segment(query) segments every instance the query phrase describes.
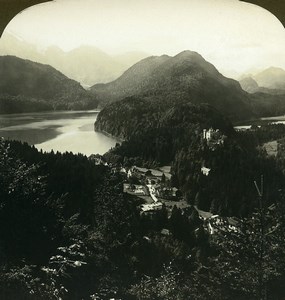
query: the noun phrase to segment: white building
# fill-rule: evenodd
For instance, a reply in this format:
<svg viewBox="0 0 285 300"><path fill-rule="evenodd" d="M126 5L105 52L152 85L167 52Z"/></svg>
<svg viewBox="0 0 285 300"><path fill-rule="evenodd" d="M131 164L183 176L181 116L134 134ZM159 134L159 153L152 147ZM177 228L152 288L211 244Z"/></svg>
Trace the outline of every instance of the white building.
<svg viewBox="0 0 285 300"><path fill-rule="evenodd" d="M211 170L211 169L206 167L202 167L201 170L202 174L206 176L208 176Z"/></svg>

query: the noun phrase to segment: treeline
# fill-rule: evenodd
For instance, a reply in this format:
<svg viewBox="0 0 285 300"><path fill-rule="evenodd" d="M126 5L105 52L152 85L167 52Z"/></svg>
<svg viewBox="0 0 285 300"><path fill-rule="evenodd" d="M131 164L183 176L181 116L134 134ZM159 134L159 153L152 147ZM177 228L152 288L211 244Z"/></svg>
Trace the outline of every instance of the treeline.
<svg viewBox="0 0 285 300"><path fill-rule="evenodd" d="M0 95L0 112L4 114L17 113L29 112L48 111L52 111L53 109L52 105L42 100L30 99L26 97L20 96Z"/></svg>
<svg viewBox="0 0 285 300"><path fill-rule="evenodd" d="M82 97L78 96L76 101L72 102L68 98L63 98L61 97L56 100L59 100L54 102L48 101L41 99L30 98L25 96L20 95L16 96L6 95L0 95L0 113L3 114L21 113L32 112L39 112L59 110L86 110L96 108L99 103L91 97Z"/></svg>

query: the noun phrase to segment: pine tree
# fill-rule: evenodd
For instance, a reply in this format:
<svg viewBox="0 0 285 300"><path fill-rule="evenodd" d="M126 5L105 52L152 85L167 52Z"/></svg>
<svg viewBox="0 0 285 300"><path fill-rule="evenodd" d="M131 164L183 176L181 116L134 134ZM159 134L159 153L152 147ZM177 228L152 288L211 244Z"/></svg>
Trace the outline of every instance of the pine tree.
<svg viewBox="0 0 285 300"><path fill-rule="evenodd" d="M211 268L219 274L219 281L223 283L224 289L225 299L227 299L226 295L235 299L242 299L250 296L253 299L265 300L274 292L277 292L276 287L274 291L270 287L273 282L284 276L285 258L285 235L284 210L279 206L275 205L261 211L260 208L249 217L242 220L233 226L226 220L223 225L216 226L216 232L212 238L211 244L219 254L210 259Z"/></svg>

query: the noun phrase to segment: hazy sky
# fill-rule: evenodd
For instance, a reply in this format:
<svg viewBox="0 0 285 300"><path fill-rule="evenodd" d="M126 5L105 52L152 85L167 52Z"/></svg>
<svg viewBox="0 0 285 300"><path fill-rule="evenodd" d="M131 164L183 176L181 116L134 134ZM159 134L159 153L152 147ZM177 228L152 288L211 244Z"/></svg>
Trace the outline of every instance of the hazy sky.
<svg viewBox="0 0 285 300"><path fill-rule="evenodd" d="M253 68L263 68L271 66L279 66L285 68L285 31L279 20L269 12L262 8L236 0L58 0L50 3L42 4L27 9L15 17L8 25L3 35L9 33L29 42L35 43L40 47L47 47L51 45L56 45L66 51L81 45L93 45L110 54L114 54L132 51L141 51L156 55L166 54L174 55L185 49L196 51L202 55L219 69L235 70L240 72Z"/></svg>

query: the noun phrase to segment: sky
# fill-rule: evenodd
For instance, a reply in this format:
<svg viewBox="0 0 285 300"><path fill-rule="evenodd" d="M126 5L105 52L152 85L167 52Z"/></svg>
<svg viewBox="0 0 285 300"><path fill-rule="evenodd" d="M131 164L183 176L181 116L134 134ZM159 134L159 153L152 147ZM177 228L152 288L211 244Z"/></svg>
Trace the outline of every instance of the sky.
<svg viewBox="0 0 285 300"><path fill-rule="evenodd" d="M272 14L266 10L255 5L234 0L72 0L57 0L52 2L37 5L27 9L16 16L7 26L2 36L11 35L28 42L35 44L40 50L55 45L66 51L85 45L94 46L111 55L134 51L146 52L152 55L174 55L186 49L199 52L206 59L212 63L220 70L236 71L241 73L256 69L262 69L272 66L285 67L285 31L280 21Z"/></svg>

